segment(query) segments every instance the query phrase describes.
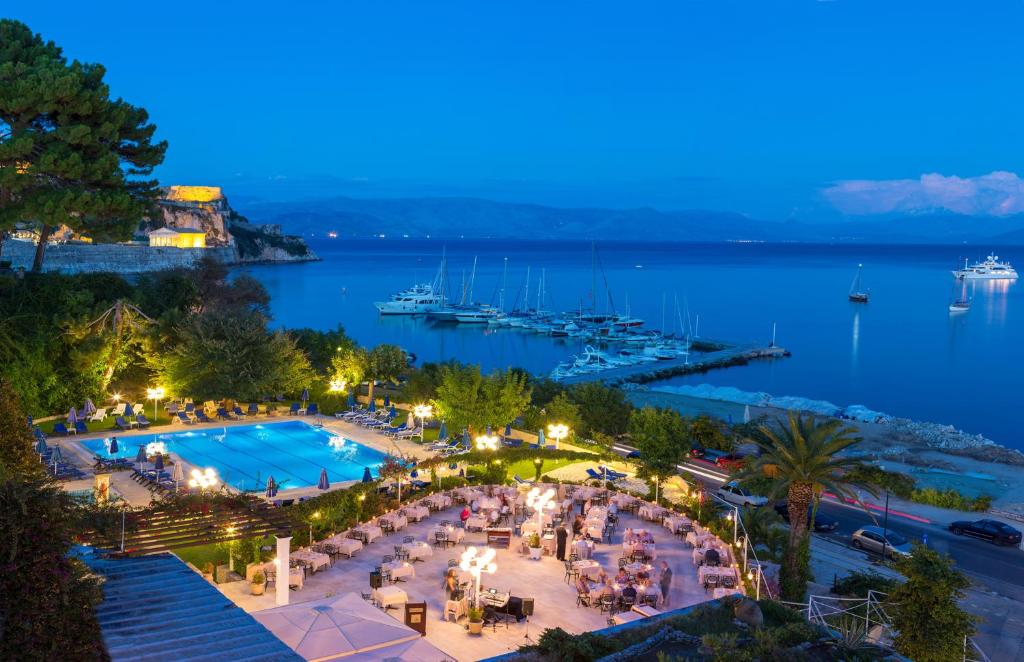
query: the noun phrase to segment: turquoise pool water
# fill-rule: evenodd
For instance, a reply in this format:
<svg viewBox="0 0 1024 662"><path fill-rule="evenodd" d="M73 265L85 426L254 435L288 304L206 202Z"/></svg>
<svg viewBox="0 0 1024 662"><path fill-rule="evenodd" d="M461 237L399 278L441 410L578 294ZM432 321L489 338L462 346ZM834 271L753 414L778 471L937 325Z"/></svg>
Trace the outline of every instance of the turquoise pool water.
<svg viewBox="0 0 1024 662"><path fill-rule="evenodd" d="M377 469L383 461L385 454L324 430L299 421L216 428L203 428L170 433L118 437L118 451L114 455L109 452L110 438L81 441L89 451L104 457L135 459L140 445L163 442L167 451L177 454L194 467L213 467L225 483L244 491L263 491L268 475L272 475L281 489L316 486L322 468L326 469L330 483L362 479L365 466L371 468L375 477Z"/></svg>

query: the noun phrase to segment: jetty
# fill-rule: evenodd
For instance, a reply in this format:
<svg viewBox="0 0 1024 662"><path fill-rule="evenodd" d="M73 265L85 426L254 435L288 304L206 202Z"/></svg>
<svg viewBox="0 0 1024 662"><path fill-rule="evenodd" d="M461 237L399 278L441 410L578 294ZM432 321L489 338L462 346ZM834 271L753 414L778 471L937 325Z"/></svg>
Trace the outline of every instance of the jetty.
<svg viewBox="0 0 1024 662"><path fill-rule="evenodd" d="M608 369L592 373L568 376L559 380L560 383L569 385L590 382L602 382L608 385L615 385L625 383L644 383L687 374L702 373L710 370L748 364L751 360L781 358L791 356L789 351L777 346L734 345L718 342L705 341L700 344L695 342L694 346L705 346L713 350L674 359L642 363Z"/></svg>

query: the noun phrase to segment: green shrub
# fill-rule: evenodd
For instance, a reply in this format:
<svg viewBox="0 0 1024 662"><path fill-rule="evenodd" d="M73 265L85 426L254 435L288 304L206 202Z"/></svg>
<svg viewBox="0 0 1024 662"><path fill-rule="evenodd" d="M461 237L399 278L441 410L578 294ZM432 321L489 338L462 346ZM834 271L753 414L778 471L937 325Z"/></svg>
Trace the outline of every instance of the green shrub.
<svg viewBox="0 0 1024 662"><path fill-rule="evenodd" d="M933 488L914 489L910 498L914 502L962 511L984 512L991 508L992 497L985 495L981 495L975 498L966 497L961 493L952 489L940 490Z"/></svg>
<svg viewBox="0 0 1024 662"><path fill-rule="evenodd" d="M844 596L867 598L869 590L881 592L888 594L900 584L898 579L886 577L873 570L852 572L836 582L833 587L834 593Z"/></svg>

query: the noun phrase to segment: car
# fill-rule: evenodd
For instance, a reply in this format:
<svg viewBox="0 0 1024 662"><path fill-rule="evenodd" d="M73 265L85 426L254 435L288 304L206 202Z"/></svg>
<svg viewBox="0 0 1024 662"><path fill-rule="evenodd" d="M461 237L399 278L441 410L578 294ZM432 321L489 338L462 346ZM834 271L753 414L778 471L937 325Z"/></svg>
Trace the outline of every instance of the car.
<svg viewBox="0 0 1024 662"><path fill-rule="evenodd" d="M705 449L700 447L692 447L689 452L689 454L692 458L701 459L705 458Z"/></svg>
<svg viewBox="0 0 1024 662"><path fill-rule="evenodd" d="M624 456L628 459L640 459L641 455L639 450L633 450L629 452L628 452L626 456Z"/></svg>
<svg viewBox="0 0 1024 662"><path fill-rule="evenodd" d="M835 519L819 511L814 515L814 530L818 532L830 532L838 529L838 520ZM782 501L775 504L774 509L781 516L783 520L789 523L790 521L787 501ZM808 514L808 522L810 521L811 513L809 509Z"/></svg>
<svg viewBox="0 0 1024 662"><path fill-rule="evenodd" d="M740 487L735 480L721 486L717 491L717 496L730 504L742 506L763 506L767 504L767 498L763 496L755 495L748 490Z"/></svg>
<svg viewBox="0 0 1024 662"><path fill-rule="evenodd" d="M746 457L735 454L728 454L718 457L715 461L715 463L718 467L730 472L735 472L745 467L746 463Z"/></svg>
<svg viewBox="0 0 1024 662"><path fill-rule="evenodd" d="M909 556L911 552L911 544L905 537L893 531L883 531L882 527L872 526L863 526L851 535L851 543L854 548L893 558L900 556Z"/></svg>
<svg viewBox="0 0 1024 662"><path fill-rule="evenodd" d="M983 519L975 521L955 521L948 526L949 530L956 535L965 535L987 540L995 544L1019 546L1023 537L1020 531L1000 521Z"/></svg>

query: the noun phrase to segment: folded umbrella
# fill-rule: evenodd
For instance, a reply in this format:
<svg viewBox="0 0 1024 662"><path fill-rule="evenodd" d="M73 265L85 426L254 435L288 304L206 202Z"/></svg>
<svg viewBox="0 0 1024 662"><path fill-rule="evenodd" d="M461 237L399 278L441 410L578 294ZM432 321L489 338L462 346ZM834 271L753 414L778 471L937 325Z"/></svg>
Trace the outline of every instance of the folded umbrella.
<svg viewBox="0 0 1024 662"><path fill-rule="evenodd" d="M53 449L51 459L54 466L58 465L59 463L63 462L62 451L60 446L54 446Z"/></svg>
<svg viewBox="0 0 1024 662"><path fill-rule="evenodd" d="M154 464L154 469L157 474L164 470L164 462L162 453L157 453Z"/></svg>
<svg viewBox="0 0 1024 662"><path fill-rule="evenodd" d="M504 436L507 437L511 436L512 430L511 424L506 424L504 431Z"/></svg>
<svg viewBox="0 0 1024 662"><path fill-rule="evenodd" d="M393 418L397 416L397 410L394 404L392 404L390 407L389 415Z"/></svg>
<svg viewBox="0 0 1024 662"><path fill-rule="evenodd" d="M76 409L73 407L71 407L67 416L67 423L69 426L73 426L77 423L78 419L78 415Z"/></svg>
<svg viewBox="0 0 1024 662"><path fill-rule="evenodd" d="M277 495L278 487L272 476L269 476L267 480L266 489L266 498L272 498Z"/></svg>
<svg viewBox="0 0 1024 662"><path fill-rule="evenodd" d="M184 471L181 461L175 463L173 471L172 478L175 483L175 488L177 492L178 485L180 481L184 480Z"/></svg>
<svg viewBox="0 0 1024 662"><path fill-rule="evenodd" d="M350 409L355 407L356 403L354 391L350 390L348 394L348 404Z"/></svg>
<svg viewBox="0 0 1024 662"><path fill-rule="evenodd" d="M390 398L388 394L385 394L383 404L386 408L391 406L391 403Z"/></svg>
<svg viewBox="0 0 1024 662"><path fill-rule="evenodd" d="M37 441L36 448L36 452L41 455L44 455L48 449L46 441L44 437L40 436Z"/></svg>
<svg viewBox="0 0 1024 662"><path fill-rule="evenodd" d="M330 485L327 474L326 469L322 467L320 474L319 480L317 484L318 489L325 490L329 489Z"/></svg>
<svg viewBox="0 0 1024 662"><path fill-rule="evenodd" d="M362 483L369 483L373 481L372 475L369 467L364 467L364 472L362 478Z"/></svg>
<svg viewBox="0 0 1024 662"><path fill-rule="evenodd" d="M108 455L116 455L119 449L117 439L116 437L111 437L110 442L108 449Z"/></svg>
<svg viewBox="0 0 1024 662"><path fill-rule="evenodd" d="M129 403L126 404L123 416L127 419L135 415L132 405Z"/></svg>
<svg viewBox="0 0 1024 662"><path fill-rule="evenodd" d="M376 412L377 408L375 402L375 400L371 400L369 404L368 411L372 413L372 412Z"/></svg>
<svg viewBox="0 0 1024 662"><path fill-rule="evenodd" d="M438 438L443 440L447 438L448 434L446 422L442 421L440 426Z"/></svg>
<svg viewBox="0 0 1024 662"><path fill-rule="evenodd" d="M85 414L90 416L95 413L97 410L94 404L90 399L86 399L83 408Z"/></svg>

